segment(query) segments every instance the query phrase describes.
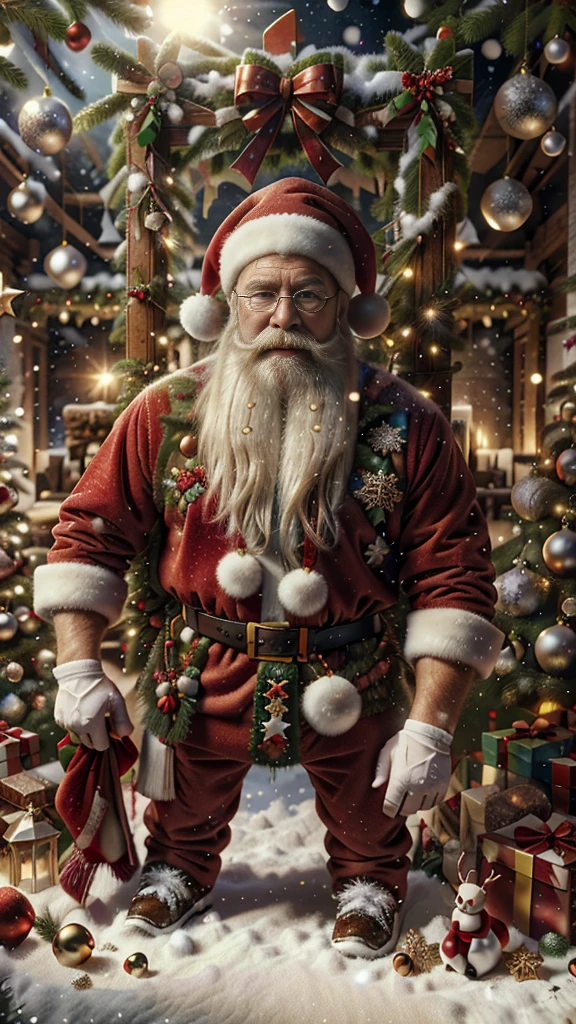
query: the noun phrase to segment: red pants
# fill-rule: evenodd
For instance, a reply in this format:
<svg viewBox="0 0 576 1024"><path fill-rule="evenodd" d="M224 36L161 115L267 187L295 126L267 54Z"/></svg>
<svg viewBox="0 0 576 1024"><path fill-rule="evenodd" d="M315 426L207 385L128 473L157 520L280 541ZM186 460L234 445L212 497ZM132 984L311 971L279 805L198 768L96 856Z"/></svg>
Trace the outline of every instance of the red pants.
<svg viewBox="0 0 576 1024"><path fill-rule="evenodd" d="M402 719L392 711L360 719L351 730L337 737L321 736L305 722L300 725L300 759L315 789L317 814L327 829L325 844L329 857L327 866L335 889L343 878L369 876L385 883L403 900L406 891L410 837L403 817L389 818L382 811L385 787L371 788L380 748L402 725ZM175 799L169 802L152 801L145 810L144 820L150 834L146 839L147 861L161 859L175 867L183 868L204 885L213 887L221 866L220 855L231 839L230 822L238 809L243 781L251 765L248 746L252 712L251 706L241 719L225 719L199 714L194 717L187 740L175 745Z"/></svg>

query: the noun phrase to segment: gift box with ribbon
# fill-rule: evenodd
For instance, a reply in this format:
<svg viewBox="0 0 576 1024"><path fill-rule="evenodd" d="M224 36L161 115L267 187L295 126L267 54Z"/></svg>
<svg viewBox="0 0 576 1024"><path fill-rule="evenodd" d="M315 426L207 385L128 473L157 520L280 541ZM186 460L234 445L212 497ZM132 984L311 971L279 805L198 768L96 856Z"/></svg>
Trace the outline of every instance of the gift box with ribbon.
<svg viewBox="0 0 576 1024"><path fill-rule="evenodd" d="M481 741L484 766L490 766L496 768L506 769L508 764L508 745L509 739L514 735L515 729L501 729L482 733Z"/></svg>
<svg viewBox="0 0 576 1024"><path fill-rule="evenodd" d="M533 815L527 815L516 823L480 837L478 846L480 885L493 870L501 876L489 886L486 904L487 912L508 924L513 924L523 933L537 940L551 930L563 935L572 943L576 943L576 917L572 907L576 894L576 820L554 812L546 823Z"/></svg>
<svg viewBox="0 0 576 1024"><path fill-rule="evenodd" d="M530 724L524 721L513 722L514 730L513 736L508 739L508 770L526 778L534 778L551 784L552 775L551 760L569 755L573 742L573 734L569 729L551 724L546 718L537 718Z"/></svg>
<svg viewBox="0 0 576 1024"><path fill-rule="evenodd" d="M6 729L0 732L0 778L6 778L19 773L22 769L20 758L21 747L19 739L7 734Z"/></svg>
<svg viewBox="0 0 576 1024"><path fill-rule="evenodd" d="M551 773L552 777L551 796L553 809L561 813L571 815L576 814L576 755L572 754L567 757L551 759Z"/></svg>
<svg viewBox="0 0 576 1024"><path fill-rule="evenodd" d="M461 792L460 819L460 845L462 851L471 852L476 849L478 837L485 832L485 821L484 817L486 798L493 794L499 792L499 785L494 784L481 787L474 787Z"/></svg>
<svg viewBox="0 0 576 1024"><path fill-rule="evenodd" d="M21 766L18 770L40 766L40 743L39 734L19 727L11 727L3 730L5 734L18 740L20 744L20 760Z"/></svg>

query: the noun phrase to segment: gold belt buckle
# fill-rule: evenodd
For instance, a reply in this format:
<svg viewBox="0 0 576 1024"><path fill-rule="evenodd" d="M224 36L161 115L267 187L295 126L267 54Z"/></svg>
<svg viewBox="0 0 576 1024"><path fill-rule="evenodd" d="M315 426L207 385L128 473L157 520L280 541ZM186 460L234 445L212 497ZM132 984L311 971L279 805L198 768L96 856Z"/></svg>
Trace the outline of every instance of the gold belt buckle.
<svg viewBox="0 0 576 1024"><path fill-rule="evenodd" d="M280 621L276 622L272 621L256 622L250 622L246 623L246 634L247 654L248 658L256 660L270 660L289 663L293 662L293 656L282 656L267 654L260 654L256 652L256 629L285 629L290 628L290 623L286 621ZM306 656L307 646L307 638L308 630L304 627L300 627L297 660L300 661L307 660Z"/></svg>

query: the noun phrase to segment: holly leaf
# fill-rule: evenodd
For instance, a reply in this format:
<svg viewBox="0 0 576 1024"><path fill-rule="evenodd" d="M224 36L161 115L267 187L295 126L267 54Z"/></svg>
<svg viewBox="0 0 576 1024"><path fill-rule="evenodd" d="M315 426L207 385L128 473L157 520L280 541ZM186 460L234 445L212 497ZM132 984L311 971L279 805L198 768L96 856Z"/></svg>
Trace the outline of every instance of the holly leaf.
<svg viewBox="0 0 576 1024"><path fill-rule="evenodd" d="M373 526L376 527L381 523L385 523L386 519L384 510L379 507L375 507L370 509L366 512L368 518Z"/></svg>

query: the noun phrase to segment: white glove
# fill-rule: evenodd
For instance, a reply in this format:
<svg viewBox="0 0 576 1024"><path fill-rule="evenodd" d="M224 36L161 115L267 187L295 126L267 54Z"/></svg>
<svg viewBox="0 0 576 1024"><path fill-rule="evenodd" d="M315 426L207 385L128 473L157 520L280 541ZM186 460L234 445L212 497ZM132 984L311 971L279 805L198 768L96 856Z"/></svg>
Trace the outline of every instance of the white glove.
<svg viewBox="0 0 576 1024"><path fill-rule="evenodd" d="M129 718L124 699L118 688L106 675L99 660L86 659L68 662L53 668L53 673L59 684L54 710L54 719L59 726L78 735L82 744L88 747L103 750L109 748L109 739L105 715L110 714L112 732L122 737L130 734L134 728Z"/></svg>
<svg viewBox="0 0 576 1024"><path fill-rule="evenodd" d="M401 814L407 816L420 810L431 808L443 800L451 774L451 761L450 752L452 741L451 734L432 725L409 719L401 730L385 744L380 753L372 787L376 788L388 781L382 812L391 817Z"/></svg>

